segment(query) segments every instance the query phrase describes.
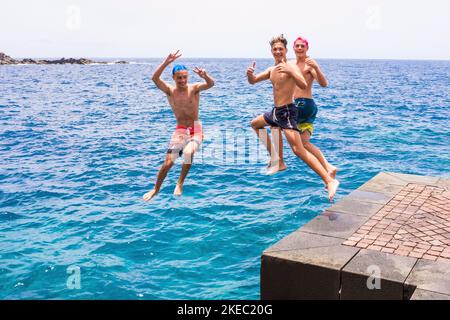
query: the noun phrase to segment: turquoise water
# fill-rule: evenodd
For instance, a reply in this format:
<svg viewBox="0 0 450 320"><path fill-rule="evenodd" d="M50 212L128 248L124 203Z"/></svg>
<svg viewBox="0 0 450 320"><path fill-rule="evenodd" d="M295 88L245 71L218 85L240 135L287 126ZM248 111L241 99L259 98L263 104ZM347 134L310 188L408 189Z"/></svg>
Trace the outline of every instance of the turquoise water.
<svg viewBox="0 0 450 320"><path fill-rule="evenodd" d="M0 299L259 299L259 256L264 249L298 228L329 206L321 180L306 166L285 149L288 170L272 177L261 174L267 160L248 124L253 117L271 108L271 85L267 82L251 86L246 83L245 71L251 60L184 60L187 67L204 66L216 80L216 86L202 95L200 112L206 136L202 151L186 180L183 197L175 198L172 194L180 169L180 162L172 169L159 195L149 203L142 202L142 195L152 187L158 169L164 158L170 135L175 126L174 118L164 96L149 80L158 60L150 60L128 65L0 66L0 201ZM331 162L340 167L341 186L337 201L380 171L388 171L449 177L450 157L450 61L401 61L319 60L331 83L328 88L316 88L316 100L319 110L313 142L319 146ZM80 289L68 288L68 267L80 267ZM271 60L257 60L258 71L271 64Z"/></svg>

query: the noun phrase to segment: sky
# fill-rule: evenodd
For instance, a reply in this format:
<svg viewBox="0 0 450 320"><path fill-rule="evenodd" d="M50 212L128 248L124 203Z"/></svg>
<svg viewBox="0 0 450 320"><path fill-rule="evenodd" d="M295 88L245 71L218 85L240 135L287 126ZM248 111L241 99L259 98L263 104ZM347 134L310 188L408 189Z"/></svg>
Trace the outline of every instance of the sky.
<svg viewBox="0 0 450 320"><path fill-rule="evenodd" d="M309 55L316 58L355 59L427 59L450 60L450 0L316 0L312 1L290 0L167 0L2 0L0 15L0 51L17 58L32 57L139 57L143 58L164 57L169 53L180 49L184 57L251 58L271 58L269 42L271 37L283 33L289 41L289 49L297 36L308 38L310 45ZM292 48L287 55L293 57Z"/></svg>

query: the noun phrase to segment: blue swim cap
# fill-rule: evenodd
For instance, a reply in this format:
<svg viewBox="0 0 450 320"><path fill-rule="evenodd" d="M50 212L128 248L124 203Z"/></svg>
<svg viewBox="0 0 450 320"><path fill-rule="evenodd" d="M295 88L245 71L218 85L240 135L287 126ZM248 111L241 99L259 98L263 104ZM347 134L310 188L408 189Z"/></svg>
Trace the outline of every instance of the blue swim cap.
<svg viewBox="0 0 450 320"><path fill-rule="evenodd" d="M182 65L176 65L173 67L172 74L173 76L176 72L184 70L187 70L186 66Z"/></svg>

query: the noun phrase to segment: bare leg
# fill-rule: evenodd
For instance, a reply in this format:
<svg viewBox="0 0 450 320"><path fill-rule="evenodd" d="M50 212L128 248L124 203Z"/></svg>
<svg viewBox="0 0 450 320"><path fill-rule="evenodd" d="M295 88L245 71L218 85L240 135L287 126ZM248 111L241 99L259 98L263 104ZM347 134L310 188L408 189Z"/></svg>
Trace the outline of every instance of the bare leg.
<svg viewBox="0 0 450 320"><path fill-rule="evenodd" d="M172 154L167 154L166 157L165 161L161 167L158 173L156 182L154 188L143 196L144 201L148 201L152 199L160 190L162 184L167 175L167 174L173 165L174 163L174 155Z"/></svg>
<svg viewBox="0 0 450 320"><path fill-rule="evenodd" d="M336 192L339 185L339 181L332 178L321 164L317 158L304 148L300 135L297 131L288 129L284 129L284 133L294 153L300 158L315 172L320 176L325 183L328 190L329 198L331 202Z"/></svg>
<svg viewBox="0 0 450 320"><path fill-rule="evenodd" d="M266 148L269 154L271 154L272 147L272 143L270 137L267 132L266 126L268 126L262 114L251 121L251 125L258 137Z"/></svg>
<svg viewBox="0 0 450 320"><path fill-rule="evenodd" d="M308 130L305 130L301 135L303 146L318 159L323 167L327 170L328 174L334 179L335 179L337 171L337 168L329 163L324 156L320 149L310 142L310 138L311 134Z"/></svg>
<svg viewBox="0 0 450 320"><path fill-rule="evenodd" d="M252 120L251 125L255 131L258 137L266 148L271 158L268 174L273 174L281 170L279 169L281 168L277 151L278 147L274 147L271 140L265 127L269 125L267 123L264 119L263 115L261 115ZM283 169L285 169L285 164Z"/></svg>
<svg viewBox="0 0 450 320"><path fill-rule="evenodd" d="M281 130L279 127L271 127L272 138L274 143L274 147L277 152L278 156L278 158L274 158L271 154L271 161L268 166L268 174L274 174L280 171L286 170L287 167L284 161L283 156L283 142Z"/></svg>
<svg viewBox="0 0 450 320"><path fill-rule="evenodd" d="M183 185L186 177L192 165L194 152L195 153L198 149L198 145L195 141L190 141L183 150L183 154L185 160L182 166L181 173L174 191L174 195L179 196L182 194Z"/></svg>
<svg viewBox="0 0 450 320"><path fill-rule="evenodd" d="M179 179L174 190L174 193L172 193L176 196L181 196L182 194L184 181L192 165L192 163L183 163Z"/></svg>

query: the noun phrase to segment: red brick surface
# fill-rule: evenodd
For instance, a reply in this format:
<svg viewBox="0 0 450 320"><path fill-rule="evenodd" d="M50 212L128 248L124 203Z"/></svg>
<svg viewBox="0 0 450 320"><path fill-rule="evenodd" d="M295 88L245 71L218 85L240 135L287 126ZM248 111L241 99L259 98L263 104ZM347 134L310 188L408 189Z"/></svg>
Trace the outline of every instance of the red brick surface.
<svg viewBox="0 0 450 320"><path fill-rule="evenodd" d="M347 240L342 244L350 246L400 255L430 260L450 260L450 190L440 187L410 183L406 186L388 203L376 213Z"/></svg>

